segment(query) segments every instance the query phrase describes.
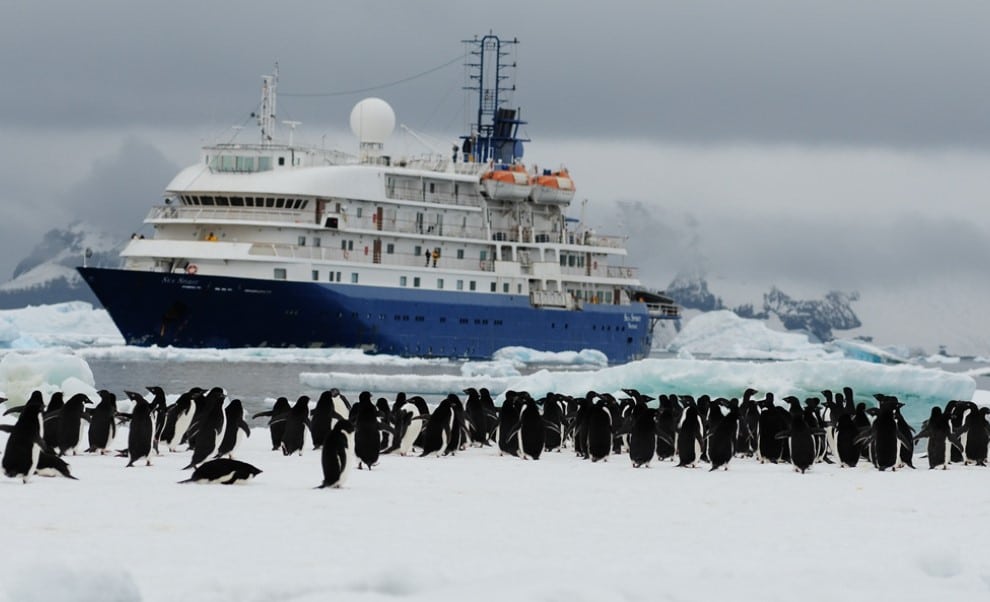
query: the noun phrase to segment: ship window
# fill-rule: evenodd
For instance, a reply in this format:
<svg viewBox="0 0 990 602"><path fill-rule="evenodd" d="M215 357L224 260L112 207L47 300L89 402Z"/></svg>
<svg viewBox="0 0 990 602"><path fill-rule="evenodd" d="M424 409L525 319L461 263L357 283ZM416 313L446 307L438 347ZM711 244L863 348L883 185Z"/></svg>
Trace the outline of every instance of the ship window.
<svg viewBox="0 0 990 602"><path fill-rule="evenodd" d="M283 156L279 156L281 157L278 157L278 165L280 166L284 166L285 164L285 159Z"/></svg>
<svg viewBox="0 0 990 602"><path fill-rule="evenodd" d="M357 218L361 218L363 214L363 208L361 207L357 207L356 210L356 216Z"/></svg>
<svg viewBox="0 0 990 602"><path fill-rule="evenodd" d="M276 208L284 208L285 206L285 200L282 198L278 198L280 199L276 199Z"/></svg>
<svg viewBox="0 0 990 602"><path fill-rule="evenodd" d="M244 199L241 197L231 197L230 202L231 206L236 206L240 207L244 206Z"/></svg>
<svg viewBox="0 0 990 602"><path fill-rule="evenodd" d="M298 246L306 246L306 237L304 236L299 236L298 239Z"/></svg>
<svg viewBox="0 0 990 602"><path fill-rule="evenodd" d="M517 293L520 294L522 293L522 286L520 282L518 285L517 283Z"/></svg>
<svg viewBox="0 0 990 602"><path fill-rule="evenodd" d="M490 288L491 292L496 292L496 286L497 286L495 282L491 282L490 284Z"/></svg>
<svg viewBox="0 0 990 602"><path fill-rule="evenodd" d="M202 205L206 206L210 206L214 205L214 197L205 196L203 197L202 198Z"/></svg>
<svg viewBox="0 0 990 602"><path fill-rule="evenodd" d="M235 159L236 171L246 172L253 171L254 162L253 157L237 156Z"/></svg>
<svg viewBox="0 0 990 602"><path fill-rule="evenodd" d="M494 320L494 325L499 326L500 326L503 324L502 320Z"/></svg>
<svg viewBox="0 0 990 602"><path fill-rule="evenodd" d="M509 291L509 283L503 283L503 291L504 293L508 293Z"/></svg>
<svg viewBox="0 0 990 602"><path fill-rule="evenodd" d="M386 246L386 254L394 254L394 251L395 247L393 243L388 243Z"/></svg>
<svg viewBox="0 0 990 602"><path fill-rule="evenodd" d="M457 259L464 259L464 249L458 249L457 252L456 257L457 255Z"/></svg>
<svg viewBox="0 0 990 602"><path fill-rule="evenodd" d="M437 288L439 289L443 289L444 287L444 279L440 278L438 279L437 280Z"/></svg>
<svg viewBox="0 0 990 602"><path fill-rule="evenodd" d="M405 276L400 276L400 281L399 279L400 286L404 287L407 286L407 277Z"/></svg>
<svg viewBox="0 0 990 602"><path fill-rule="evenodd" d="M354 241L352 240L348 240L347 243L347 250L349 251L353 251L354 245Z"/></svg>
<svg viewBox="0 0 990 602"><path fill-rule="evenodd" d="M423 254L422 253L422 248L420 245L416 245L415 247L414 245L414 257L418 257Z"/></svg>
<svg viewBox="0 0 990 602"><path fill-rule="evenodd" d="M444 317L440 317L439 320L440 323L446 323L446 318Z"/></svg>
<svg viewBox="0 0 990 602"><path fill-rule="evenodd" d="M296 209L300 209L302 206L302 200L298 199L294 201L294 208Z"/></svg>
<svg viewBox="0 0 990 602"><path fill-rule="evenodd" d="M413 287L417 288L420 287L420 278L418 277L414 277L413 280Z"/></svg>
<svg viewBox="0 0 990 602"><path fill-rule="evenodd" d="M285 268L274 268L274 279L279 280L286 280L286 272Z"/></svg>
<svg viewBox="0 0 990 602"><path fill-rule="evenodd" d="M571 267L575 267L576 263L576 257L573 255L569 255L568 258L568 266Z"/></svg>
<svg viewBox="0 0 990 602"><path fill-rule="evenodd" d="M317 270L312 270L312 280L314 281L318 281L319 279L319 271Z"/></svg>
<svg viewBox="0 0 990 602"><path fill-rule="evenodd" d="M486 261L487 257L487 250L481 250L480 253L480 261Z"/></svg>
<svg viewBox="0 0 990 602"><path fill-rule="evenodd" d="M351 283L355 284L358 283L359 279L359 274L357 273L351 273Z"/></svg>
<svg viewBox="0 0 990 602"><path fill-rule="evenodd" d="M271 157L258 157L258 171L266 171L271 169Z"/></svg>
<svg viewBox="0 0 990 602"><path fill-rule="evenodd" d="M476 289L476 281L469 281L469 290L471 291L475 291Z"/></svg>
<svg viewBox="0 0 990 602"><path fill-rule="evenodd" d="M342 280L341 273L340 271L336 272L336 279L339 283Z"/></svg>
<svg viewBox="0 0 990 602"><path fill-rule="evenodd" d="M321 247L322 242L320 237L314 237L313 240L313 246L318 248Z"/></svg>
<svg viewBox="0 0 990 602"><path fill-rule="evenodd" d="M274 202L275 202L273 198L268 198L266 199L265 200L265 207L270 208L274 207Z"/></svg>
<svg viewBox="0 0 990 602"><path fill-rule="evenodd" d="M469 319L465 318L460 318L459 323L462 324L467 324L469 323Z"/></svg>
<svg viewBox="0 0 990 602"><path fill-rule="evenodd" d="M333 271L329 271L328 274L328 279L330 282L334 282L334 273Z"/></svg>
<svg viewBox="0 0 990 602"><path fill-rule="evenodd" d="M308 205L309 200L302 200L300 206L301 209L306 209Z"/></svg>
<svg viewBox="0 0 990 602"><path fill-rule="evenodd" d="M585 263L585 259L584 255L579 255L577 258L577 266L580 267L584 267Z"/></svg>
<svg viewBox="0 0 990 602"><path fill-rule="evenodd" d="M435 183L431 182L429 185L429 192L432 193L430 194L435 193L436 187Z"/></svg>
<svg viewBox="0 0 990 602"><path fill-rule="evenodd" d="M560 257L560 263L561 267L566 267L567 261L567 255L565 254L561 254Z"/></svg>
<svg viewBox="0 0 990 602"><path fill-rule="evenodd" d="M215 197L215 204L218 206L229 206L230 203L228 198L226 197Z"/></svg>
<svg viewBox="0 0 990 602"><path fill-rule="evenodd" d="M413 320L417 322L421 322L425 321L425 317L423 316L415 316Z"/></svg>
<svg viewBox="0 0 990 602"><path fill-rule="evenodd" d="M221 156L221 162L220 171L232 171L235 165L235 161L233 156Z"/></svg>
<svg viewBox="0 0 990 602"><path fill-rule="evenodd" d="M464 281L462 280L457 280L456 283L456 290L463 290L464 285Z"/></svg>

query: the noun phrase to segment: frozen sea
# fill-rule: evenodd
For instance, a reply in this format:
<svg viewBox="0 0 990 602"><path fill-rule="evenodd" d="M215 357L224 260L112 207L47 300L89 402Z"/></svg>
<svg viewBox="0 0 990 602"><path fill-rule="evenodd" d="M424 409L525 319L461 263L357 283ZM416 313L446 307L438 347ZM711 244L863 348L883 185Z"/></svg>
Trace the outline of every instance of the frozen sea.
<svg viewBox="0 0 990 602"><path fill-rule="evenodd" d="M319 452L287 457L272 451L261 420L236 456L264 470L255 481L239 486L180 485L190 452L165 453L148 466L125 468L125 458L84 454L67 458L78 480L36 477L28 484L0 477L5 523L0 556L0 601L229 601L534 600L583 602L732 599L773 601L987 599L990 595L990 494L988 469L953 465L948 471L905 470L878 472L865 462L851 470L821 463L802 476L786 465L761 465L752 459L734 458L726 472L675 468L669 461L638 470L621 454L597 464L577 459L571 450L546 454L537 462L499 455L494 448L471 448L449 457L384 456L373 470L354 471L342 490L315 490L322 477ZM0 389L9 396L29 390L139 389L156 383L173 395L192 386L222 386L252 411L266 408L276 396L314 395L334 385L353 398L363 389L391 399L397 391L417 392L432 400L469 385L576 393L632 386L646 392L709 391L730 396L751 385L801 395L848 383L863 397L874 391L894 392L907 402L908 419L918 425L931 404L959 397L990 403L990 362L985 358L910 357L852 342L847 350L821 346L718 315L654 358L612 367L592 349L556 355L510 348L489 362L405 359L341 350L192 350L127 348L96 309L71 305L0 314ZM126 427L119 432L114 447L126 446Z"/></svg>

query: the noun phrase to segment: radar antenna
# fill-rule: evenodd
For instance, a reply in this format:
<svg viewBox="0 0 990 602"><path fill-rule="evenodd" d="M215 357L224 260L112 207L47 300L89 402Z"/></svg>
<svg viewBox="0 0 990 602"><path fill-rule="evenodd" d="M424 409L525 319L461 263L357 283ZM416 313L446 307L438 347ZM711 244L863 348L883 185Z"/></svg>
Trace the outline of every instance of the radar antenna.
<svg viewBox="0 0 990 602"><path fill-rule="evenodd" d="M264 147L270 144L274 141L276 121L276 90L278 79L278 64L276 61L274 71L271 75L263 76L261 106L256 118L261 131L261 143Z"/></svg>

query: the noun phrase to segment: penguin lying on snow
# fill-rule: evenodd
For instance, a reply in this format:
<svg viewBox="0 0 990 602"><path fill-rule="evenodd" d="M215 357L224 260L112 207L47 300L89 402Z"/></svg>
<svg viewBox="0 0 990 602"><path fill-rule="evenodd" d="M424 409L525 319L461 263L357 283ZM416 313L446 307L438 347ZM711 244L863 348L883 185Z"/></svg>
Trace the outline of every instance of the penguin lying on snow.
<svg viewBox="0 0 990 602"><path fill-rule="evenodd" d="M227 458L221 458L204 462L195 469L190 478L179 482L180 483L218 484L228 485L250 480L263 471L248 463Z"/></svg>

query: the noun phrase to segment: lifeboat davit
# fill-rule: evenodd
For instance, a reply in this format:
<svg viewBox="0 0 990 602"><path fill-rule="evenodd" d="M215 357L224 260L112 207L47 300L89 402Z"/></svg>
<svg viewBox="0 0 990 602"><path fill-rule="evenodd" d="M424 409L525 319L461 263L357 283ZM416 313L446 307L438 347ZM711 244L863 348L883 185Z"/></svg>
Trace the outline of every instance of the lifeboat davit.
<svg viewBox="0 0 990 602"><path fill-rule="evenodd" d="M537 203L559 203L568 204L573 198L576 191L574 183L566 169L556 171L544 170L543 174L535 177L533 183L531 194L531 199Z"/></svg>
<svg viewBox="0 0 990 602"><path fill-rule="evenodd" d="M512 165L496 165L481 176L481 182L482 192L489 198L501 200L523 200L530 196L532 188L531 178L522 165L516 164Z"/></svg>

